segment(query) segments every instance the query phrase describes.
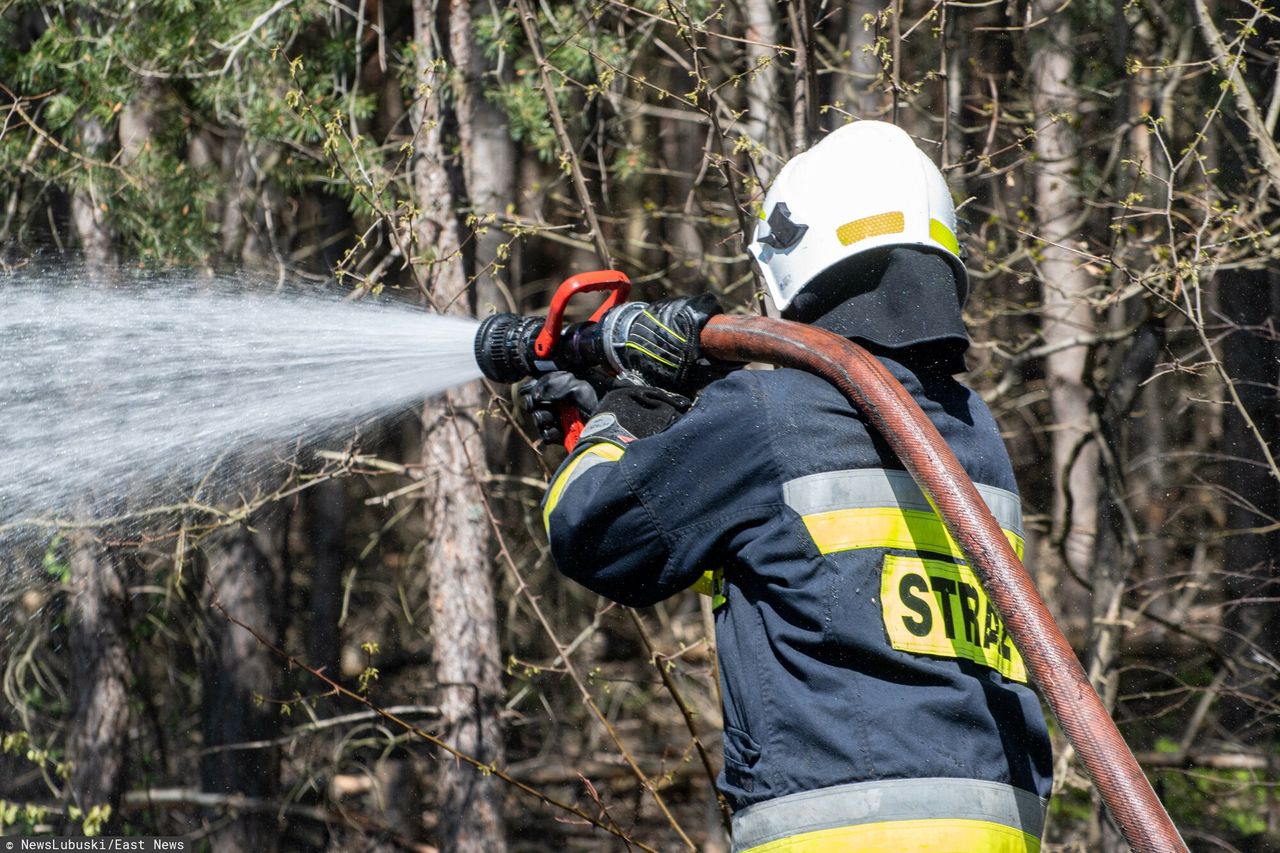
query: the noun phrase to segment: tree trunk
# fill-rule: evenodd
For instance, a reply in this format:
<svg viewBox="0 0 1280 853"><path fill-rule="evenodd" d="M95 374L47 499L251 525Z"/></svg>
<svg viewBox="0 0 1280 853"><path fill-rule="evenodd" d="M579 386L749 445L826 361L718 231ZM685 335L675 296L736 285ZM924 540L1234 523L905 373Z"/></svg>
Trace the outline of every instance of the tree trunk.
<svg viewBox="0 0 1280 853"><path fill-rule="evenodd" d="M424 495L429 544L426 568L432 615L433 656L441 711L441 735L451 746L486 763L501 763L504 752L497 715L502 697L501 670L490 568L487 522L478 479L485 470L483 441L471 414L480 403L479 384L473 384L424 405L422 462L435 477L435 489ZM437 309L459 314L468 313L467 277L461 254L462 239L457 214L457 180L446 164L450 146L446 133L454 118L441 97L443 78L434 65L441 57L436 45L450 43L436 32L435 4L429 0L413 0L418 84L428 87L414 108L417 145L413 163L414 186L423 211L415 225L415 255L437 259L425 269L427 296ZM437 779L438 846L449 851L505 851L503 793L499 781L443 754ZM443 32L468 32L470 5L456 1L440 11Z"/></svg>
<svg viewBox="0 0 1280 853"><path fill-rule="evenodd" d="M284 671L281 661L245 629L230 622L219 610L211 607L208 613L208 658L203 664L202 728L205 749L273 738L279 733L281 710L272 700L282 696ZM276 644L281 643L284 588L282 551L283 509L274 504L256 514L251 524L260 531L256 536L247 524L222 533L207 549L207 583L211 596L232 616ZM279 786L279 752L272 747L207 752L201 759L202 790L219 794L238 794L253 798L276 797ZM268 852L277 849L279 831L274 814L255 811L231 813L229 822L219 826L209 837L214 853L252 850Z"/></svg>
<svg viewBox="0 0 1280 853"><path fill-rule="evenodd" d="M468 15L456 14L450 18L450 39L454 64L466 70L464 85L460 87L456 113L464 167L467 199L477 221L474 254L475 282L474 298L478 314L483 315L491 310L516 311L521 307L509 303L502 284L507 280L505 246L510 237L499 226L499 218L515 203L517 151L510 134L505 111L485 98L483 94L486 83L496 86L501 72L476 44L472 24L473 17L493 14L491 0L473 0ZM504 67L512 66L509 57Z"/></svg>
<svg viewBox="0 0 1280 853"><path fill-rule="evenodd" d="M343 540L347 516L347 484L340 480L330 480L310 490L307 502L309 535L313 564L310 589L310 624L307 637L308 662L335 678L340 677L341 634L339 629L342 601Z"/></svg>
<svg viewBox="0 0 1280 853"><path fill-rule="evenodd" d="M1062 344L1066 347L1050 356L1045 365L1055 429L1052 435L1053 470L1057 479L1054 516L1069 567L1080 576L1088 577L1094 542L1098 494L1096 445L1088 441L1090 392L1084 381L1088 345L1067 345L1071 339L1092 334L1096 323L1088 299L1089 279L1078 256L1065 248L1080 244L1076 231L1082 224L1083 209L1077 184L1079 169L1078 147L1071 123L1078 117L1079 97L1072 84L1072 60L1067 48L1071 40L1070 16L1054 13L1053 0L1040 0L1035 5L1034 17L1049 16L1030 68L1037 132L1033 146L1038 166L1035 181L1035 209L1041 243L1036 246L1042 284L1042 332L1046 345Z"/></svg>
<svg viewBox="0 0 1280 853"><path fill-rule="evenodd" d="M1217 273L1220 309L1234 328L1222 341L1223 363L1236 386L1244 411L1228 402L1224 409L1222 484L1226 494L1227 528L1231 531L1273 527L1280 516L1280 488L1262 456L1246 417L1251 420L1270 446L1280 445L1280 346L1272 325L1280 312L1280 277L1266 270L1230 270ZM1257 745L1271 738L1275 691L1275 662L1280 659L1280 614L1272 602L1280 595L1280 533L1273 531L1262 533L1237 533L1225 539L1224 551L1226 607L1223 624L1237 648L1238 673L1228 681L1228 698L1223 702L1221 720L1244 744Z"/></svg>
<svg viewBox="0 0 1280 853"><path fill-rule="evenodd" d="M1110 673L1117 635L1121 588L1107 572L1093 570L1099 517L1098 446L1091 440L1090 391L1085 380L1088 346L1069 342L1094 330L1094 317L1088 301L1089 280L1079 259L1069 248L1081 244L1076 232L1084 222L1078 182L1080 162L1073 124L1079 116L1079 94L1074 87L1070 15L1054 14L1053 0L1036 0L1031 13L1036 19L1047 16L1029 68L1036 135L1035 209L1040 243L1035 245L1042 285L1042 332L1045 344L1064 346L1047 358L1045 368L1053 420L1051 452L1055 482L1054 503L1055 534L1063 543L1062 553L1068 567L1077 577L1088 578L1093 588L1092 611L1089 624L1093 681L1104 695L1111 692L1097 683ZM1095 795L1090 834L1091 849L1111 848L1115 834L1106 832L1100 799ZM1110 524L1112 506L1102 508Z"/></svg>
<svg viewBox="0 0 1280 853"><path fill-rule="evenodd" d="M68 739L72 769L69 788L70 800L88 818L96 807L109 810L98 831L103 834L116 834L120 828L120 805L125 783L125 751L129 728L128 687L130 668L128 653L127 595L124 569L117 555L87 532L73 540L69 571L68 633L74 679L74 707ZM83 834L83 823L70 823L69 834Z"/></svg>
<svg viewBox="0 0 1280 853"><path fill-rule="evenodd" d="M1096 538L1092 572L1093 600L1088 660L1086 667L1107 708L1114 709L1119 697L1121 649L1125 630L1122 609L1126 585L1137 560L1137 531L1134 527L1125 476L1129 466L1128 418L1142 387L1153 372L1164 341L1163 321L1151 320L1143 324L1130 339L1124 355L1109 380L1103 402L1097 414L1099 441L1103 441L1102 480L1106 488L1099 494ZM1123 853L1129 849L1113 823L1104 819L1100 802L1095 801L1090 848L1111 853Z"/></svg>
<svg viewBox="0 0 1280 853"><path fill-rule="evenodd" d="M108 201L98 193L98 184L94 179L95 169L89 168L86 172L86 184L71 194L70 205L72 226L79 240L86 264L93 274L105 274L118 263L115 245L115 236L107 221ZM80 141L79 149L87 156L99 159L107 147L107 134L101 123L95 118L83 118L76 121L76 134Z"/></svg>
<svg viewBox="0 0 1280 853"><path fill-rule="evenodd" d="M69 644L72 656L74 709L68 739L72 771L68 798L88 816L95 805L108 808L108 819L100 829L107 834L119 829L119 805L125 782L125 752L129 722L127 693L129 673L127 650L128 626L125 615L127 599L124 569L116 555L89 531L71 540L68 616ZM118 262L114 234L107 221L108 201L99 193L93 170L89 170L85 184L70 195L71 225L79 241L90 280L102 284L114 276ZM108 135L100 122L90 117L76 121L76 133L83 155L96 159L108 159ZM81 504L86 517L96 513L92 498Z"/></svg>
<svg viewBox="0 0 1280 853"><path fill-rule="evenodd" d="M867 22L878 16L887 4L889 0L851 0L846 7L846 30L851 74L848 92L849 110L859 119L882 118L887 106L884 90L875 84L882 72L882 65L875 52L878 30L875 24Z"/></svg>
<svg viewBox="0 0 1280 853"><path fill-rule="evenodd" d="M746 134L759 151L752 153L757 175L764 190L768 186L786 158L787 148L783 132L784 103L780 93L779 55L771 46L778 43L776 16L777 8L773 0L746 0L743 6L746 27L745 31L748 72L746 88L747 103Z"/></svg>

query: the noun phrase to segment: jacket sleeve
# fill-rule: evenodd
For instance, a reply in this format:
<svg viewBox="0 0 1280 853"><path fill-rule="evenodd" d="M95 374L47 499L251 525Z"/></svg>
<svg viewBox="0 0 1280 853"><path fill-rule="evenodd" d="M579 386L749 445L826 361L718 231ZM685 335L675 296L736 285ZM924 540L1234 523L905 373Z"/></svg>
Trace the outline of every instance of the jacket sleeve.
<svg viewBox="0 0 1280 853"><path fill-rule="evenodd" d="M544 502L543 514L555 563L564 574L614 601L633 606L648 606L690 586L706 571L722 568L731 551L733 536L774 512L782 497L773 466L760 384L745 370L710 385L688 413L659 434L637 440L620 428L608 413L590 421L578 446L557 472Z"/></svg>

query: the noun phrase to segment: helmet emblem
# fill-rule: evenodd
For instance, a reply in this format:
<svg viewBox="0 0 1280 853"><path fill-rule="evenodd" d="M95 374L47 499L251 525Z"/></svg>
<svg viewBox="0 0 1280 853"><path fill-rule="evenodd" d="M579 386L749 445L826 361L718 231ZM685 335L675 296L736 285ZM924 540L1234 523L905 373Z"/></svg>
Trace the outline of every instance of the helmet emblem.
<svg viewBox="0 0 1280 853"><path fill-rule="evenodd" d="M779 251L784 251L796 245L807 231L809 226L793 222L788 206L784 203L778 203L774 207L767 220L771 233L763 237L758 241Z"/></svg>

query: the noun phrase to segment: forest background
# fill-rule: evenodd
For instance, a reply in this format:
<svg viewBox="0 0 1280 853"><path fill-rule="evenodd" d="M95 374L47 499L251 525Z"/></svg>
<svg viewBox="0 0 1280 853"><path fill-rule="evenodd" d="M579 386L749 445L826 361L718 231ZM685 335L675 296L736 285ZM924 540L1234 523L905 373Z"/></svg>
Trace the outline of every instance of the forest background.
<svg viewBox="0 0 1280 853"><path fill-rule="evenodd" d="M1280 549L1280 355L1276 220L1280 193L1280 18L1266 6L1241 0L736 0L116 0L101 2L0 1L0 286L68 255L105 280L155 268L239 274L256 283L408 299L448 313L537 312L567 274L615 264L637 281L640 299L712 289L735 312L764 310L743 240L769 180L787 158L847 121L876 117L904 126L943 168L959 206L973 288L966 315L974 340L968 378L995 410L1015 462L1027 512L1029 567L1193 850L1280 850L1276 689L1280 639L1275 580ZM721 727L709 604L691 592L639 613L615 607L556 576L537 507L557 454L538 454L506 388L474 385L382 425L219 507L190 505L125 526L68 524L31 566L4 555L0 785L3 832L190 834L211 850L364 850L727 849L723 807L712 790ZM1062 740L1046 850L1123 849Z"/></svg>

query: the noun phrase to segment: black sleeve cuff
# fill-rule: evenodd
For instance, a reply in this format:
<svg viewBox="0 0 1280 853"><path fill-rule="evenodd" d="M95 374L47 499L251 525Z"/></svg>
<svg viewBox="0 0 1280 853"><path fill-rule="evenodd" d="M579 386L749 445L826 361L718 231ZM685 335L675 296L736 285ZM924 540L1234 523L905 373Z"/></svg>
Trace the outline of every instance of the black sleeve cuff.
<svg viewBox="0 0 1280 853"><path fill-rule="evenodd" d="M612 415L617 425L635 438L644 438L661 432L681 417L693 405L688 398L657 388L645 386L615 389L606 394L597 407L593 419L607 413Z"/></svg>

